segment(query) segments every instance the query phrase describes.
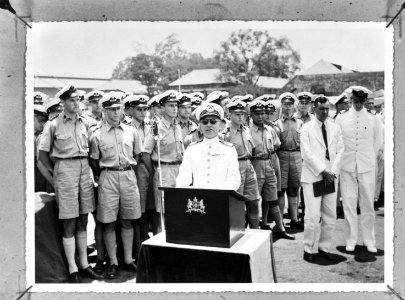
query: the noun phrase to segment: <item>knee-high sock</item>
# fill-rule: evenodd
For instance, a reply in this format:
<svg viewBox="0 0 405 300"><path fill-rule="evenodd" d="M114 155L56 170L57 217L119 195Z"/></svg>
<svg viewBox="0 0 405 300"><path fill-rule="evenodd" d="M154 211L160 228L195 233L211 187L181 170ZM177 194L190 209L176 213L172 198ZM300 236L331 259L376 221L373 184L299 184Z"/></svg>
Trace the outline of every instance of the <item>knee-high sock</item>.
<svg viewBox="0 0 405 300"><path fill-rule="evenodd" d="M267 225L268 216L269 208L269 202L265 201L262 201L262 225Z"/></svg>
<svg viewBox="0 0 405 300"><path fill-rule="evenodd" d="M278 197L279 208L280 210L281 216L283 216L285 208L285 196L283 193L283 195Z"/></svg>
<svg viewBox="0 0 405 300"><path fill-rule="evenodd" d="M85 269L89 266L88 262L87 253L87 231L77 231L76 234L76 242L79 259L79 266L81 269Z"/></svg>
<svg viewBox="0 0 405 300"><path fill-rule="evenodd" d="M288 201L289 209L288 209L291 221L298 221L298 197L296 196L288 196Z"/></svg>
<svg viewBox="0 0 405 300"><path fill-rule="evenodd" d="M280 231L285 231L285 229L283 225L283 219L280 211L279 206L274 206L276 207L270 207L270 212L274 220L276 225L275 228Z"/></svg>
<svg viewBox="0 0 405 300"><path fill-rule="evenodd" d="M101 224L97 221L96 220L96 224L94 232L95 237L95 241L97 253L97 259L100 260L104 260L105 258L105 247L103 235L103 232Z"/></svg>
<svg viewBox="0 0 405 300"><path fill-rule="evenodd" d="M132 256L133 244L134 232L133 228L128 229L124 228L121 228L121 234L123 246L124 256L124 260L127 264L132 262L133 261Z"/></svg>
<svg viewBox="0 0 405 300"><path fill-rule="evenodd" d="M110 264L113 265L118 265L117 256L116 251L117 253L116 244L116 236L115 229L114 231L108 232L104 232L104 239L107 251L110 258Z"/></svg>
<svg viewBox="0 0 405 300"><path fill-rule="evenodd" d="M67 259L69 271L70 274L78 271L78 269L75 260L75 247L76 249L75 242L75 237L67 238L63 237L62 241L63 243L64 251Z"/></svg>

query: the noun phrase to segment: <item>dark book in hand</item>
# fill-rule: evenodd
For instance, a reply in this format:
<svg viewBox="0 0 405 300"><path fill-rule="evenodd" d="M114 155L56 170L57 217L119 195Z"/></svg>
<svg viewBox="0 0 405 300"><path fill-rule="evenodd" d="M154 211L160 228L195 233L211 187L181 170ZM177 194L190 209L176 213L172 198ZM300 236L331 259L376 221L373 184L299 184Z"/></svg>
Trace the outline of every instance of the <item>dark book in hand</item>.
<svg viewBox="0 0 405 300"><path fill-rule="evenodd" d="M322 180L321 181L315 182L313 184L314 193L314 197L317 197L332 193L336 192L335 191L335 183L326 183L326 181Z"/></svg>

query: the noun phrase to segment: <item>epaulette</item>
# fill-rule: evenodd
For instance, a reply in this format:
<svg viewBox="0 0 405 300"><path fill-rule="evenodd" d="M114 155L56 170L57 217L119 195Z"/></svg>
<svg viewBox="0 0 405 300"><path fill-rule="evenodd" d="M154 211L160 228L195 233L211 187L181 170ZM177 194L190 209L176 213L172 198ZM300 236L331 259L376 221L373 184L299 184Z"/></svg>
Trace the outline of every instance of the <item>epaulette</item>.
<svg viewBox="0 0 405 300"><path fill-rule="evenodd" d="M376 115L376 112L372 110L367 109L367 112L373 115Z"/></svg>
<svg viewBox="0 0 405 300"><path fill-rule="evenodd" d="M202 142L202 139L195 141L189 144L189 146L191 146L199 143Z"/></svg>
<svg viewBox="0 0 405 300"><path fill-rule="evenodd" d="M60 115L58 114L49 119L49 121L53 121L55 119Z"/></svg>
<svg viewBox="0 0 405 300"><path fill-rule="evenodd" d="M198 130L198 128L195 128L188 133L188 134L192 134Z"/></svg>
<svg viewBox="0 0 405 300"><path fill-rule="evenodd" d="M219 140L220 142L225 145L230 147L234 147L234 145L233 144L220 139Z"/></svg>

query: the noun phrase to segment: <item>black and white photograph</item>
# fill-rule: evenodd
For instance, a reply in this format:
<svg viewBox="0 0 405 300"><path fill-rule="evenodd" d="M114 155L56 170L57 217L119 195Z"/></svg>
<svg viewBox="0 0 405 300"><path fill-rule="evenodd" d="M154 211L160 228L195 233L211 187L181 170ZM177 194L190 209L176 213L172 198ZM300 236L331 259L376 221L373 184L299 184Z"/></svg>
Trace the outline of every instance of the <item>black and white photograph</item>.
<svg viewBox="0 0 405 300"><path fill-rule="evenodd" d="M36 196L33 207L35 243L26 246L33 247L34 284L81 284L93 291L121 291L121 286L133 291L146 282L149 290L166 283L227 283L225 290L243 290L239 284L269 283L256 290L278 290L277 283L298 284L312 283L373 284L380 290L392 271L387 269L386 248L392 254L392 245L385 242L392 234L392 198L392 184L384 184L386 176L392 179L392 153L386 154L386 137L392 137L392 120L386 121L386 116L392 116L392 87L386 75L391 72L385 27L382 23L217 21L213 22L81 22L35 23L30 33L27 57L30 64L33 88L27 100L33 122L33 147L27 155L33 159L32 194Z"/></svg>

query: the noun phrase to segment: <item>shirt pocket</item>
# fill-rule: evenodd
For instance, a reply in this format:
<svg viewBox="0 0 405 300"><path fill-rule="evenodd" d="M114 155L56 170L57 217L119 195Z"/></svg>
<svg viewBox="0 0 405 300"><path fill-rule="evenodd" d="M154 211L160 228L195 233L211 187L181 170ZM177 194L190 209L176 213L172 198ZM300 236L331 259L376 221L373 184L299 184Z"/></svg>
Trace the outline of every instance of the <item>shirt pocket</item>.
<svg viewBox="0 0 405 300"><path fill-rule="evenodd" d="M75 143L75 142L72 136L64 134L60 134L56 136L55 145L58 150L59 153L67 153L74 147Z"/></svg>
<svg viewBox="0 0 405 300"><path fill-rule="evenodd" d="M105 144L100 146L100 151L103 159L104 158L109 159L114 158L115 153L114 144Z"/></svg>

